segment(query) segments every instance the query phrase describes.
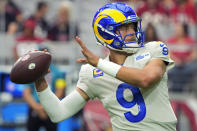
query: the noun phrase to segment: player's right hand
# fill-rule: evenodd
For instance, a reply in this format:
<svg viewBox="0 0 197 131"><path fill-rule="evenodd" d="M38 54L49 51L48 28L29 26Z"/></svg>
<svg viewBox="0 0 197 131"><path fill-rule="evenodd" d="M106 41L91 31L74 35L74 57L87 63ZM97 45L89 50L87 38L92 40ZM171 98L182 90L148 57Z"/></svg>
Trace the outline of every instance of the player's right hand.
<svg viewBox="0 0 197 131"><path fill-rule="evenodd" d="M35 84L37 92L41 92L42 91L48 87L48 84L45 78L43 76L42 78L36 81L35 80Z"/></svg>
<svg viewBox="0 0 197 131"><path fill-rule="evenodd" d="M80 46L82 50L81 49L82 54L87 58L81 58L76 61L80 63L84 62L88 63L95 67L97 66L99 59L99 57L94 54L94 53L89 50L79 37L77 35L76 40L77 42Z"/></svg>

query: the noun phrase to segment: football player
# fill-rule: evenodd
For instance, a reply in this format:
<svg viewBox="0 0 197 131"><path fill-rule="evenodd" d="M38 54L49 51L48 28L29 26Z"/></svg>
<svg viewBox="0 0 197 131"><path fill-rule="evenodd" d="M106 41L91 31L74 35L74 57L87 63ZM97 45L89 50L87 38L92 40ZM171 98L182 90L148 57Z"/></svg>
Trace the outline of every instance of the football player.
<svg viewBox="0 0 197 131"><path fill-rule="evenodd" d="M71 93L62 100L60 101L48 88L44 78L35 82L38 95L43 106L53 122L58 122L68 118L81 109L89 99L98 98L107 110L111 118L112 126L114 131L129 131L133 130L138 131L176 131L176 124L177 120L169 101L167 82L167 71L172 67L174 63L170 58L168 48L164 43L157 41L150 42L145 44L143 42L143 33L141 29L141 19L136 14L132 8L123 3L111 3L103 6L97 11L93 19L93 29L98 43L108 48L110 53L105 59L101 59L88 49L78 36L76 39L77 43L81 46L82 52L85 57L77 60L79 62L86 62L88 63L82 66L80 72L76 90Z"/></svg>

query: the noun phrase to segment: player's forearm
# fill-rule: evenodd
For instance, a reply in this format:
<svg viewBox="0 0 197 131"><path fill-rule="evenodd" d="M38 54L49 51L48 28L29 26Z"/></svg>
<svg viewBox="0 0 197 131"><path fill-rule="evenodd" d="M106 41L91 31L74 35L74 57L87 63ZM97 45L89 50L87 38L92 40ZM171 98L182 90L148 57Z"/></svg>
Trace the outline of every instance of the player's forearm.
<svg viewBox="0 0 197 131"><path fill-rule="evenodd" d="M116 76L119 79L125 82L135 86L138 87L144 88L148 88L150 87L161 79L166 71L166 64L161 60L159 59L155 59L153 60L147 64L144 68L140 69L125 67L121 67Z"/></svg>
<svg viewBox="0 0 197 131"><path fill-rule="evenodd" d="M151 86L151 84L152 84L156 81L158 80L156 78L155 81L153 77L155 76L151 76L151 74L147 72L145 72L142 70L134 68L129 68L122 66L124 67L121 67L116 76L116 78L117 78L122 81L137 87L142 88L147 88Z"/></svg>
<svg viewBox="0 0 197 131"><path fill-rule="evenodd" d="M145 88L152 87L150 86L160 80L166 70L166 66L163 61L159 59L155 59L153 60L147 65L142 69L133 68L121 66L115 63L100 59L99 60L97 67L106 73L112 76L113 77L115 77L122 81L137 87L141 88Z"/></svg>
<svg viewBox="0 0 197 131"><path fill-rule="evenodd" d="M42 105L52 121L57 123L58 122L62 121L70 117L76 113L84 106L86 102L80 94L76 91L74 91L67 96L62 100L60 101L54 93L53 94L49 88L48 88L43 91L39 92L37 92L38 96Z"/></svg>

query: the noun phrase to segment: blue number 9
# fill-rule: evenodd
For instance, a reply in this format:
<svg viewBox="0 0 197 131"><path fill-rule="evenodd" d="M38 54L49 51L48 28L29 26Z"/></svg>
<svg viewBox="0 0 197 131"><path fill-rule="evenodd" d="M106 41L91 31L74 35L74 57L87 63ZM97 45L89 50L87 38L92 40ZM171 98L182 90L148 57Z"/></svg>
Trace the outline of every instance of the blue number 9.
<svg viewBox="0 0 197 131"><path fill-rule="evenodd" d="M168 49L165 44L161 43L160 46L161 48L162 46L162 54L164 55L168 55Z"/></svg>
<svg viewBox="0 0 197 131"><path fill-rule="evenodd" d="M167 47L163 47L162 53L164 54L162 55L168 55L168 48Z"/></svg>
<svg viewBox="0 0 197 131"><path fill-rule="evenodd" d="M116 92L116 97L119 104L125 108L131 108L135 106L137 103L139 111L137 115L134 115L130 112L125 112L124 115L127 120L133 123L139 122L143 120L146 114L146 108L144 100L140 91L138 88L133 86L126 83L123 83L119 85L118 88ZM125 99L123 95L124 93L125 88L126 89L128 89L132 91L133 95L133 100L131 102L126 100Z"/></svg>

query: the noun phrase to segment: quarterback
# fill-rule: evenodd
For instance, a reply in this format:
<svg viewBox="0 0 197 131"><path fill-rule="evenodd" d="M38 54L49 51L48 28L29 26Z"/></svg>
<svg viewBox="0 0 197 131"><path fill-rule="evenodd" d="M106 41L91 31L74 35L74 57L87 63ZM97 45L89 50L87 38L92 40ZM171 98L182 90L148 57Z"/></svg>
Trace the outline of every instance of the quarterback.
<svg viewBox="0 0 197 131"><path fill-rule="evenodd" d="M143 41L143 33L141 29L141 18L138 17L131 7L123 3L111 3L105 5L98 10L94 16L92 25L93 27L94 33L98 43L108 48L110 53L105 59L101 59L88 49L78 36L76 40L80 47L85 58L78 59L77 62L84 62L88 63L82 66L79 74L79 78L76 89L62 100L60 100L50 91L44 78L41 79L35 82L38 95L42 105L53 122L58 122L68 118L80 110L89 99L97 98L101 101L111 117L111 120L113 131L176 131L176 124L177 120L169 101L167 82L167 71L175 64L170 58L168 47L163 43L159 41L155 41L144 44Z"/></svg>

